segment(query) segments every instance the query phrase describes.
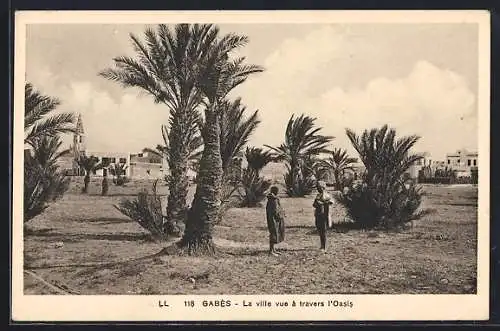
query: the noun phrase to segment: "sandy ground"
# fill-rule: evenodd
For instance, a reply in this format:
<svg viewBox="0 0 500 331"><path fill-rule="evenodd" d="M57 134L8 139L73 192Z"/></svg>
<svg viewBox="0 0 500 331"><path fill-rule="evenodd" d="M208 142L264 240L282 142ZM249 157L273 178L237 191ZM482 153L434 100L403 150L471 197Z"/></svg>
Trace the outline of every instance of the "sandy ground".
<svg viewBox="0 0 500 331"><path fill-rule="evenodd" d="M73 183L71 190L63 198L29 223L24 242L24 261L25 267L24 288L26 294L56 294L60 293L91 294L314 294L341 293L387 294L434 293L476 293L477 189L471 186L424 186L425 196L423 207L436 209L436 213L417 221L413 229L398 233L331 230L328 235L329 249L327 255L319 251L319 238L314 229L312 198L283 198L282 202L287 214L286 241L278 246L283 254L278 257L267 256L268 240L264 208L235 208L230 210L221 224L216 226L214 236L221 253L215 258L155 256L167 243L153 243L140 226L117 211L112 205L124 198L131 198L142 188L151 186L151 181L129 182L126 187L117 187L111 184L109 197L100 197L99 180L93 179L88 196L80 194L81 183ZM345 214L339 205L332 211L335 222L343 221ZM161 184L158 191L165 195L166 187Z"/></svg>

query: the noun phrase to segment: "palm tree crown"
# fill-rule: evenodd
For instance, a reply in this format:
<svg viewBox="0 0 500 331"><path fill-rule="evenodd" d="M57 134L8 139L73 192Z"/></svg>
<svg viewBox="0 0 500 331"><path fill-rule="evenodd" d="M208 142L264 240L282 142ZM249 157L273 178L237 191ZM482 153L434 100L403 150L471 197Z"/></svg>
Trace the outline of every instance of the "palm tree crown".
<svg viewBox="0 0 500 331"><path fill-rule="evenodd" d="M265 151L261 148L253 147L249 147L246 149L245 156L248 164L248 168L253 170L258 174L265 166L274 160L271 151Z"/></svg>
<svg viewBox="0 0 500 331"><path fill-rule="evenodd" d="M71 151L68 149L61 150L62 142L58 136L44 136L35 140L34 139L33 150L31 156L40 166L44 168L48 168L53 167L57 165L57 160L62 156L69 154Z"/></svg>
<svg viewBox="0 0 500 331"><path fill-rule="evenodd" d="M358 159L350 157L345 149L334 148L329 157L326 159L321 160L318 166L321 172L333 174L337 188L339 188L341 178L340 177L348 170L354 171L354 165Z"/></svg>
<svg viewBox="0 0 500 331"><path fill-rule="evenodd" d="M82 155L77 161L79 166L84 169L87 175L94 171L101 169L104 165L100 163L98 158L94 156L88 156Z"/></svg>
<svg viewBox="0 0 500 331"><path fill-rule="evenodd" d="M410 149L416 144L420 137L416 135L413 135L396 139L396 133L394 129L390 129L386 124L379 129L365 130L361 136L356 135L352 130L346 128L346 133L353 146L359 154L361 160L365 166L367 174L371 180L375 176L387 178L391 178L395 181L399 180L406 171L417 161L424 157L419 154L410 154Z"/></svg>
<svg viewBox="0 0 500 331"><path fill-rule="evenodd" d="M59 99L44 95L35 89L32 84L28 82L25 85L25 111L24 128L25 134L24 143L33 147L36 143L35 141L45 136L55 136L62 133L67 133L74 132L75 128L74 127L75 116L71 113L66 113L52 114L60 104L60 100Z"/></svg>
<svg viewBox="0 0 500 331"><path fill-rule="evenodd" d="M327 145L335 137L331 136L326 136L319 134L322 128L320 127L315 127L315 123L316 119L308 116L302 115L296 118L292 115L287 125L285 136L285 142L277 147L266 145L264 145L274 151L277 160L286 162L290 164L324 153L328 152Z"/></svg>

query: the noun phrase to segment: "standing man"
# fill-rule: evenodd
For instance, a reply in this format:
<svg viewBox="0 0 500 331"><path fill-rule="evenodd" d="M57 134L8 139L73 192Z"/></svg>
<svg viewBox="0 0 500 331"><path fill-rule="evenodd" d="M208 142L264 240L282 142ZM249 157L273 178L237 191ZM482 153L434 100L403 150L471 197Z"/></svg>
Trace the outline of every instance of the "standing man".
<svg viewBox="0 0 500 331"><path fill-rule="evenodd" d="M320 237L321 250L326 254L326 232L329 225L329 207L333 204L331 196L326 192L326 186L324 182L320 181L317 184L317 189L318 193L314 201L313 206L315 210L315 222L316 228Z"/></svg>
<svg viewBox="0 0 500 331"><path fill-rule="evenodd" d="M269 234L269 254L275 256L281 254L275 249L274 245L284 241L285 233L285 217L283 209L282 209L278 195L278 187L272 185L270 192L267 196L266 215Z"/></svg>

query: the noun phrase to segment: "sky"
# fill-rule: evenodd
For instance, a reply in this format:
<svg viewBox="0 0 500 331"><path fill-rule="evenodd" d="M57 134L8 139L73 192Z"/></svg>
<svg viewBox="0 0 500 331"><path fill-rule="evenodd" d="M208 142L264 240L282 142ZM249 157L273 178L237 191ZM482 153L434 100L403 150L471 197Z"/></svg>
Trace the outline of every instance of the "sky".
<svg viewBox="0 0 500 331"><path fill-rule="evenodd" d="M248 62L263 65L265 72L253 76L230 94L231 98L241 97L249 112L257 109L262 122L250 140L251 146L278 145L282 143L287 122L292 115L305 114L314 117L323 134L335 136L331 147L346 148L352 156L356 154L346 136L345 129L349 128L360 134L363 130L388 125L395 128L398 136L414 134L422 137L414 148L414 152L428 152L433 159L444 160L446 154L462 148L477 151L478 139L477 89L478 81L478 27L474 24L407 24L242 24L220 25L222 33L231 32L248 35L250 42L237 53L246 57ZM134 55L129 36L131 32L141 37L146 25L39 24L27 26L26 51L26 78L41 92L58 98L62 101L58 111L69 111L81 114L87 138L87 150L103 152L136 152L162 142L160 125L168 123L169 112L165 105L154 104L151 96L135 88L124 88L99 76L98 72L113 65L113 57L124 55ZM64 140L70 142L71 136Z"/></svg>

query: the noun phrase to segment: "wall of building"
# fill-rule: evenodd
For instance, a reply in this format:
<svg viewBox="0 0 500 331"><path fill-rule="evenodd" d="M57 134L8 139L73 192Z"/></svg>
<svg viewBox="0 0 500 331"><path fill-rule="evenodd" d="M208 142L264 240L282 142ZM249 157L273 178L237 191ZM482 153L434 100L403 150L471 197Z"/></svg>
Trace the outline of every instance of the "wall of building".
<svg viewBox="0 0 500 331"><path fill-rule="evenodd" d="M471 176L471 170L478 167L478 154L474 152L469 152L463 149L464 150L458 150L457 152L448 154L446 158L445 166L452 169L456 171L457 177L466 177Z"/></svg>
<svg viewBox="0 0 500 331"><path fill-rule="evenodd" d="M114 164L126 164L125 174L126 178L130 176L130 157L128 153L124 153L102 152L86 152L86 156L93 156L98 158L100 162L107 158L109 163L109 165ZM95 172L94 176L103 176L106 172L108 176L112 176L109 173L108 167L104 167L104 169L100 169Z"/></svg>
<svg viewBox="0 0 500 331"><path fill-rule="evenodd" d="M150 179L148 178L154 179L158 178L161 179L165 176L163 172L162 165L161 163L157 163L135 162L131 162L129 170L129 174L130 178L135 179Z"/></svg>

